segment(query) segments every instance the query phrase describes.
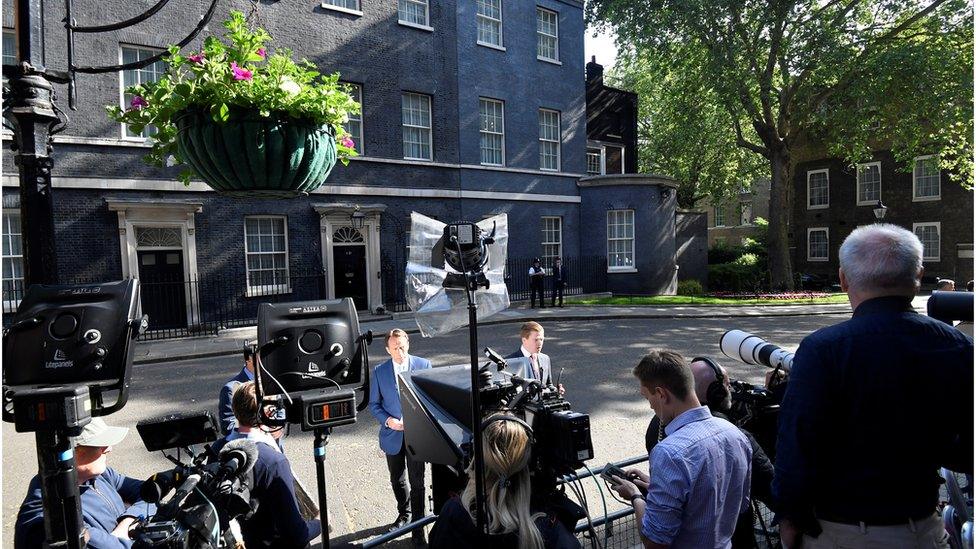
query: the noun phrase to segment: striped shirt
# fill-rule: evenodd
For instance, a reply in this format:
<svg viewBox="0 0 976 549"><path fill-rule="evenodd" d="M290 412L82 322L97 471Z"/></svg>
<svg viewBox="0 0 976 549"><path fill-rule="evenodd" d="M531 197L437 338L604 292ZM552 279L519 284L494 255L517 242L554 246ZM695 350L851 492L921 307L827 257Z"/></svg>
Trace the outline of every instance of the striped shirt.
<svg viewBox="0 0 976 549"><path fill-rule="evenodd" d="M650 480L641 530L642 535L653 542L677 548L722 549L731 547L731 539L739 513L748 509L752 450L748 439L730 422L712 416L706 406L685 411L669 423L665 429L666 437L653 448L650 457Z"/></svg>

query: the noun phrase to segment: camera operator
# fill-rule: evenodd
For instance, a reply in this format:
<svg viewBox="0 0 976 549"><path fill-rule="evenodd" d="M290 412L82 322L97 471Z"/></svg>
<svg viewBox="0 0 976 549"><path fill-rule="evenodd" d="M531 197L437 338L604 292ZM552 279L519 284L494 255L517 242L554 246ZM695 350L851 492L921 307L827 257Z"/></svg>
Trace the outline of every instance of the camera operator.
<svg viewBox="0 0 976 549"><path fill-rule="evenodd" d="M581 548L579 542L553 514L544 509L532 509L529 504L532 498L529 465L532 440L528 426L519 419L507 414L496 414L486 420L483 426L482 436L484 444L484 470L489 536L478 531L474 517L476 492L473 465L468 468L468 483L459 499L456 495L445 503L430 535L430 549L465 547L500 549Z"/></svg>
<svg viewBox="0 0 976 549"><path fill-rule="evenodd" d="M139 496L142 482L125 476L107 466L107 457L113 446L118 444L127 436L128 428L108 426L101 418L93 418L75 440L75 462L78 479L83 522L87 532L88 547L94 549L131 547L132 542L128 537L128 532L138 518L151 515L155 512L155 507L142 501ZM14 544L17 549L42 547L45 540L41 486L39 476L35 476L30 483L27 496L20 509L15 528Z"/></svg>
<svg viewBox="0 0 976 549"><path fill-rule="evenodd" d="M234 392L239 385L248 381L254 381L254 359L252 354L245 360L244 365L238 374L227 381L221 388L219 393L218 410L218 418L222 434L226 436L237 426L237 423L232 406L232 399Z"/></svg>
<svg viewBox="0 0 976 549"><path fill-rule="evenodd" d="M275 435L282 433L280 429L269 432L262 427L254 382L249 381L239 385L233 394L232 405L237 423L236 429L223 439L214 444L214 455L218 454L225 443L238 438L247 438L257 443L258 457L253 468L254 479L250 497L258 503L256 512L242 523L242 532L245 544L248 548L259 547L304 547L313 539L321 534L321 523L319 519L306 520L302 517L295 493L294 478L288 459L279 449Z"/></svg>
<svg viewBox="0 0 976 549"><path fill-rule="evenodd" d="M710 411L713 416L724 420L731 421L728 415L732 406L732 397L730 379L726 369L708 357L695 357L690 365L694 379L696 396ZM748 430L738 427L749 441L752 449L750 492L751 498L761 501L772 510L777 510L771 496L771 484L773 476L773 466L767 455L754 436ZM753 529L753 512L748 508L739 516L731 542L734 549L757 547ZM645 444L649 455L658 442L664 438L664 430L659 416L655 415L650 422L645 437Z"/></svg>
<svg viewBox="0 0 976 549"><path fill-rule="evenodd" d="M847 293L854 313L851 319L808 335L797 349L780 413L773 492L781 507L781 534L785 547L845 547L948 547L946 530L936 512L940 479L936 473L940 466L971 474L973 470L973 341L944 323L916 313L911 304L922 278L922 244L912 232L891 224L874 224L856 228L842 243L839 251L841 288Z"/></svg>
<svg viewBox="0 0 976 549"><path fill-rule="evenodd" d="M634 506L643 545L648 548L667 547L729 547L738 516L749 509L749 490L752 450L749 440L730 422L713 416L697 397L691 368L679 354L671 351L652 350L632 370L639 383L640 394L647 400L664 427L664 436L650 452L650 474L634 469L628 470L628 479L614 477L613 489Z"/></svg>

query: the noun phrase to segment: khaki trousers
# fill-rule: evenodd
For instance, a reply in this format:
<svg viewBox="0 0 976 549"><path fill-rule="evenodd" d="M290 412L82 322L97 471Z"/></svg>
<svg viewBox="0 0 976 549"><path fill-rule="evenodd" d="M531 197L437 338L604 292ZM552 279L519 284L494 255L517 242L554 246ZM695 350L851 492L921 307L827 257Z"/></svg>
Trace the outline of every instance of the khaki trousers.
<svg viewBox="0 0 976 549"><path fill-rule="evenodd" d="M910 521L904 524L887 526L852 525L819 520L823 532L816 538L804 535L801 549L949 549L949 537L939 516L934 515L919 521Z"/></svg>

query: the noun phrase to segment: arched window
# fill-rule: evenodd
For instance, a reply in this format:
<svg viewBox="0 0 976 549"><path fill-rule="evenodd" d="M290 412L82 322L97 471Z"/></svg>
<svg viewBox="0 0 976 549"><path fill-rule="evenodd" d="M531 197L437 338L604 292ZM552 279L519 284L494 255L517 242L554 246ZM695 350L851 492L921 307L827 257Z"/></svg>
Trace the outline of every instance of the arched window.
<svg viewBox="0 0 976 549"><path fill-rule="evenodd" d="M335 231L333 235L333 244L357 244L364 243L364 239L360 231L351 227L341 227Z"/></svg>

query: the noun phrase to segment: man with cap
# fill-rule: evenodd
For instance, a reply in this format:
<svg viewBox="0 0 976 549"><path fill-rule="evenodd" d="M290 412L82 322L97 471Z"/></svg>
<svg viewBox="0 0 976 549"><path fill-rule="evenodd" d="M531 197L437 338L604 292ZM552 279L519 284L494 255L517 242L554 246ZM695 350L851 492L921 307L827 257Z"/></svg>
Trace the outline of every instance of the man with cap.
<svg viewBox="0 0 976 549"><path fill-rule="evenodd" d="M84 527L87 531L88 547L94 549L131 547L133 541L128 538L128 532L138 518L152 515L155 511L154 505L143 502L139 497L142 481L126 477L107 466L107 456L115 445L119 444L129 432L127 428L109 426L100 418L93 418L75 440L75 459ZM41 547L45 540L41 482L39 476L35 476L30 483L27 495L20 509L15 527L14 544L16 549Z"/></svg>

